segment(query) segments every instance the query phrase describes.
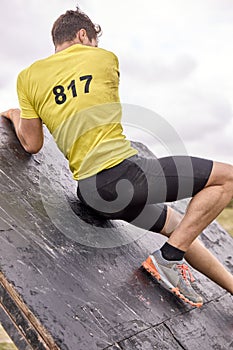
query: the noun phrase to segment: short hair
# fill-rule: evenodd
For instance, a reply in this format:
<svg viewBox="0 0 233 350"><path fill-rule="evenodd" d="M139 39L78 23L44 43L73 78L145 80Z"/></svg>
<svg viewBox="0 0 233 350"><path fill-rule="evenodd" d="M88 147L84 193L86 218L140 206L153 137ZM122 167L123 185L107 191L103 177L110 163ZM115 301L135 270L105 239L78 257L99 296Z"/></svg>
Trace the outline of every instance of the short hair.
<svg viewBox="0 0 233 350"><path fill-rule="evenodd" d="M66 11L66 13L61 15L54 23L52 29L52 36L53 42L55 46L60 45L67 41L71 41L75 39L77 32L81 29L85 29L89 40L95 39L102 34L100 25L94 24L88 16L80 10L78 6L77 6L75 11L71 10Z"/></svg>

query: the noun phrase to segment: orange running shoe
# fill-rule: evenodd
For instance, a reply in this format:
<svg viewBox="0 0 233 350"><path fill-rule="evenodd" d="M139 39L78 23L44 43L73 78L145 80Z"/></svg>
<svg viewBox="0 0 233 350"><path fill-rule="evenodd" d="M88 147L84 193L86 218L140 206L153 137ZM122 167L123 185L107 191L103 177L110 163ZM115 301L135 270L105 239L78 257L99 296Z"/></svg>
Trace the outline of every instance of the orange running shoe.
<svg viewBox="0 0 233 350"><path fill-rule="evenodd" d="M163 258L160 250L157 250L144 261L142 265L152 276L156 278L159 283L166 289L174 294L185 302L190 304L196 307L201 307L203 304L203 300L201 296L196 293L192 287L190 282L195 281L188 266L184 262L184 260L178 261L169 261Z"/></svg>

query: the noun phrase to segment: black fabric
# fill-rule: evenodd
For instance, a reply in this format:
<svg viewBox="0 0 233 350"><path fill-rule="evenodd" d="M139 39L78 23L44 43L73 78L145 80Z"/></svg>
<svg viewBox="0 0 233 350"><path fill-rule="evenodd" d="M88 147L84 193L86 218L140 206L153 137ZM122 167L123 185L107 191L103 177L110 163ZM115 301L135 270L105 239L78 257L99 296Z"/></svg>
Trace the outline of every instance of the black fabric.
<svg viewBox="0 0 233 350"><path fill-rule="evenodd" d="M96 175L80 181L77 193L80 200L100 214L109 219L120 219L134 224L142 228L149 229L156 232L160 232L163 227L166 220L167 212L167 206L161 203L176 201L180 199L192 197L202 189L206 184L209 178L212 168L213 162L209 160L199 158L184 156L176 156L157 159L156 157L147 158L137 155L125 160L115 167L108 169L102 171Z"/></svg>
<svg viewBox="0 0 233 350"><path fill-rule="evenodd" d="M163 258L169 261L179 261L183 259L185 254L185 252L173 246L166 242L160 249L162 254Z"/></svg>

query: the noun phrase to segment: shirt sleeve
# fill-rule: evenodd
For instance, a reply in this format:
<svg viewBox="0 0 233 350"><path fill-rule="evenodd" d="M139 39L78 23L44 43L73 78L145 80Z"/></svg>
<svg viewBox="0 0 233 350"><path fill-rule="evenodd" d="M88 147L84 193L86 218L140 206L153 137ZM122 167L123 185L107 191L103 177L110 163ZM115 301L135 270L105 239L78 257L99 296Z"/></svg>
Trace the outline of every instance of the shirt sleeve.
<svg viewBox="0 0 233 350"><path fill-rule="evenodd" d="M28 119L32 119L39 118L39 117L32 105L32 104L29 97L30 90L29 86L30 86L26 73L26 69L18 75L17 82L17 91L19 103L21 111L21 118Z"/></svg>

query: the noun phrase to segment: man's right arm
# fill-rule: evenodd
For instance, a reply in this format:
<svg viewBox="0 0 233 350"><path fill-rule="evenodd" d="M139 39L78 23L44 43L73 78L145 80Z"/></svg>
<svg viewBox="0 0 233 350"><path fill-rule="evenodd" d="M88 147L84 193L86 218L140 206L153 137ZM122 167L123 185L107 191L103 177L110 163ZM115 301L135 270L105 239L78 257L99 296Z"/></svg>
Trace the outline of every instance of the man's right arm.
<svg viewBox="0 0 233 350"><path fill-rule="evenodd" d="M44 139L42 122L40 118L26 119L21 118L21 111L18 109L9 109L9 110L1 113L1 115L12 121L15 129L16 134L21 144L26 151L33 154L38 152L42 148Z"/></svg>

